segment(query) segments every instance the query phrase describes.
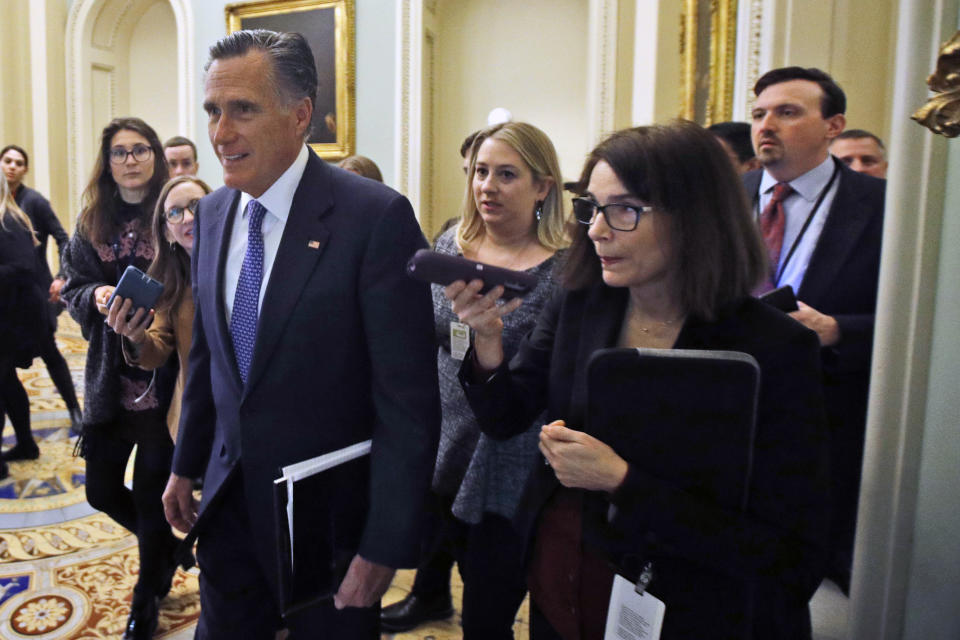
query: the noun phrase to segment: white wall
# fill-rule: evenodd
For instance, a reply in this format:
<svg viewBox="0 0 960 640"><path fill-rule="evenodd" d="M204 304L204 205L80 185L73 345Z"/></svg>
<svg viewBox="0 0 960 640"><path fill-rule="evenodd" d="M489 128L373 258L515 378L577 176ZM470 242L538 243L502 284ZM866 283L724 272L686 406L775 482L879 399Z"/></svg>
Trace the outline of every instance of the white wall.
<svg viewBox="0 0 960 640"><path fill-rule="evenodd" d="M545 131L557 149L563 174L568 180L578 175L586 153L595 141L587 140L586 80L588 0L489 0L484 2L440 2L437 9L436 98L436 116L432 124L435 153L435 224L457 214L462 197L464 184L459 148L465 135L486 125L487 114L493 107L504 107L512 111L515 120L529 122Z"/></svg>
<svg viewBox="0 0 960 640"><path fill-rule="evenodd" d="M144 13L131 32L129 54L129 114L142 118L155 129L162 142L172 136L185 134L178 130L177 115L177 35L175 19L169 4L163 1L154 3Z"/></svg>

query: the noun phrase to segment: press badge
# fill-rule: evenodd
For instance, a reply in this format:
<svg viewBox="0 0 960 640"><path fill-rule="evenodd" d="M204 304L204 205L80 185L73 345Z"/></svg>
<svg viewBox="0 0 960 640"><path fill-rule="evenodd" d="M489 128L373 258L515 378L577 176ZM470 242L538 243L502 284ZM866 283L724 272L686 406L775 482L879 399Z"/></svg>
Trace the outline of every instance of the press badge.
<svg viewBox="0 0 960 640"><path fill-rule="evenodd" d="M615 575L609 603L604 640L656 640L660 638L665 610L665 604L645 590L645 584L643 589L619 575Z"/></svg>
<svg viewBox="0 0 960 640"><path fill-rule="evenodd" d="M466 324L454 321L450 321L450 333L451 357L457 360L463 360L470 346L470 327Z"/></svg>

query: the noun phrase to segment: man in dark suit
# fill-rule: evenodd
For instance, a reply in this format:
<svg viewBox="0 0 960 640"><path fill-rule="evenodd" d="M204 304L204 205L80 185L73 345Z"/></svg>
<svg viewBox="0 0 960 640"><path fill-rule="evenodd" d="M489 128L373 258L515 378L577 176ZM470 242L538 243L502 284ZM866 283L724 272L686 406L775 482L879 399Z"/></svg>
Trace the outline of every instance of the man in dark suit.
<svg viewBox="0 0 960 640"><path fill-rule="evenodd" d="M744 181L771 255L772 269L769 287L791 285L797 295L799 309L790 315L817 333L820 338L826 406L831 427L831 463L833 511L831 562L827 575L848 592L862 457L882 232L885 181L854 172L829 154L829 144L845 127L845 95L829 75L820 70L790 67L770 71L760 78L754 88L757 99L752 114L752 136L756 153L764 169L745 174Z"/></svg>
<svg viewBox="0 0 960 640"><path fill-rule="evenodd" d="M169 522L180 530L198 529L202 609L197 638L272 638L275 630L285 625L293 638L378 638L379 601L397 567L416 565L423 498L427 491L439 433L439 407L430 288L405 277L404 262L425 243L408 201L389 188L327 165L305 146L318 84L312 53L300 34L241 30L212 46L204 90L210 140L223 166L225 187L203 199L198 208L192 269L196 312L180 430L164 504ZM370 438L374 441L369 460L350 471L323 506L333 512L337 551L349 565L335 598L281 620L277 602L278 585L272 491L278 468ZM204 497L198 510L191 497L191 479L204 474ZM296 565L298 575L321 568Z"/></svg>

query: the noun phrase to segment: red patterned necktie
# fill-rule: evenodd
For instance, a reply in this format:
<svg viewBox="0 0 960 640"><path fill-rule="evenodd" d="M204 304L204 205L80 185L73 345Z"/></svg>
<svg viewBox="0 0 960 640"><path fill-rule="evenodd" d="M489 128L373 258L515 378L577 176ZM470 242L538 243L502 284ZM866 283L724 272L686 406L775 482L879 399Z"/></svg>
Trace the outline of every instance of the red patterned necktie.
<svg viewBox="0 0 960 640"><path fill-rule="evenodd" d="M760 218L760 229L769 254L772 274L771 281L773 281L778 269L784 234L785 224L785 214L783 202L794 191L789 183L780 182L774 186L772 197L762 212ZM775 286L775 282L771 283Z"/></svg>

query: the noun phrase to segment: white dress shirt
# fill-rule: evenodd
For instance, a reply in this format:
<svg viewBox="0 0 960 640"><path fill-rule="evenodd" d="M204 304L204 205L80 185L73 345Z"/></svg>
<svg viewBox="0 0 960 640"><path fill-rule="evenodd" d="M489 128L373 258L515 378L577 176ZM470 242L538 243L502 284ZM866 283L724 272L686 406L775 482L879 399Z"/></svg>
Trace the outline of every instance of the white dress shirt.
<svg viewBox="0 0 960 640"><path fill-rule="evenodd" d="M777 287L791 285L795 293L799 290L839 186L839 176L833 182L816 211L812 212L820 195L830 181L836 167L833 157L829 153L825 161L806 173L789 182L794 191L784 202L786 222L779 264L775 272L780 275L775 283ZM757 219L771 198L773 187L779 182L764 170L759 189L759 200L753 194ZM792 254L790 252L811 212L813 217Z"/></svg>
<svg viewBox="0 0 960 640"><path fill-rule="evenodd" d="M295 193L303 175L308 159L308 147L303 145L297 157L290 166L257 200L267 211L262 223L264 247L263 275L258 299L258 313L261 307ZM239 277L248 244L248 217L245 210L249 201L255 199L250 195L242 191L232 228L228 253L226 260L223 291L227 326L229 326Z"/></svg>

